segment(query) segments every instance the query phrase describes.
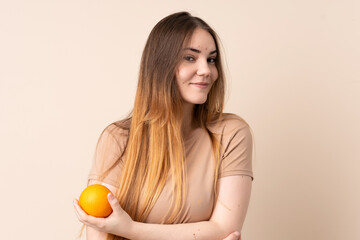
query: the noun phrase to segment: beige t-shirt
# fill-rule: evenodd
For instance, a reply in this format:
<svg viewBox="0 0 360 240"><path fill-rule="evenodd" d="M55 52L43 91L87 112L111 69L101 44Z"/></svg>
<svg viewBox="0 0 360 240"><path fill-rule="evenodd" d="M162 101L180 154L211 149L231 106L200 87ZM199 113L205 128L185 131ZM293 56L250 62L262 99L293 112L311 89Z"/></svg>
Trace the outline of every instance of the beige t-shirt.
<svg viewBox="0 0 360 240"><path fill-rule="evenodd" d="M198 127L185 141L187 180L187 197L181 217L177 223L184 223L204 221L209 220L214 206L214 191L213 187L215 166L210 137L207 132ZM219 178L234 175L246 175L253 178L252 167L252 135L248 124L241 118L234 114L224 114L222 121L208 126L209 130L217 137L222 140L221 154L222 158L219 173ZM89 175L89 179L99 180L101 174L119 158L126 144L128 136L128 131L119 127L114 123L106 127L100 137L96 151L93 165ZM172 199L172 186L169 178L163 190L145 222L154 223L161 223L168 211L170 207ZM123 162L119 162L102 181L117 188Z"/></svg>

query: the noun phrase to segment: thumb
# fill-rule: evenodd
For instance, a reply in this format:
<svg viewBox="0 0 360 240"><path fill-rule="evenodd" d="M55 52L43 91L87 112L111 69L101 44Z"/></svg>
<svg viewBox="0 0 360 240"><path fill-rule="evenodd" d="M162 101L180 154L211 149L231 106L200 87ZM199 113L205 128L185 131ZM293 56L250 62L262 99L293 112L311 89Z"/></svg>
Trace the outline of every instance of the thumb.
<svg viewBox="0 0 360 240"><path fill-rule="evenodd" d="M110 192L107 196L108 200L109 203L114 212L118 211L122 211L122 209L116 197Z"/></svg>

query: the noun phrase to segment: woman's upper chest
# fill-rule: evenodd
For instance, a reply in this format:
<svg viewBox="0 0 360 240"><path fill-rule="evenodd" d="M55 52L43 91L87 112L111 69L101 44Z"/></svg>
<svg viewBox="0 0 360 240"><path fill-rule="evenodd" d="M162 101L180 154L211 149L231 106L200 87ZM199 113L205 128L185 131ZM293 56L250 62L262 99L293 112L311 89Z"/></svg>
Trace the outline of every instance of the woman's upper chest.
<svg viewBox="0 0 360 240"><path fill-rule="evenodd" d="M187 195L184 207L178 222L180 223L191 222L195 222L207 220L210 218L213 209L214 201L214 159L212 153L211 142L206 132L198 132L200 133L185 144L186 152ZM170 176L163 190L148 217L146 222L161 223L171 206L173 196L171 179Z"/></svg>

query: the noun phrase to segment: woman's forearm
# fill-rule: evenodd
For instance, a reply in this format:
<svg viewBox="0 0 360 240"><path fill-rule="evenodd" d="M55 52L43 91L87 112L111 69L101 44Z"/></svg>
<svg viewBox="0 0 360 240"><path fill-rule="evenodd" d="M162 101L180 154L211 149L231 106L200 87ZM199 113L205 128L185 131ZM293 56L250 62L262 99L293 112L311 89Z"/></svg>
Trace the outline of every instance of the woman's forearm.
<svg viewBox="0 0 360 240"><path fill-rule="evenodd" d="M166 240L170 239L175 240L222 240L234 231L241 231L243 223L245 218L250 197L252 180L251 177L239 176L229 176L222 178L219 182L219 196L209 221L205 221L193 223L175 224L152 224L133 222L128 225L131 234L128 238L136 240ZM237 188L237 192L233 190Z"/></svg>
<svg viewBox="0 0 360 240"><path fill-rule="evenodd" d="M205 221L201 222L192 223L176 224L151 224L138 222L134 222L129 232L128 238L135 240L166 240L170 239L175 240L217 240L224 239L228 235L236 229L227 231L221 228L216 222L210 221Z"/></svg>
<svg viewBox="0 0 360 240"><path fill-rule="evenodd" d="M222 178L219 182L220 188L218 200L213 210L212 215L209 221L198 222L194 223L172 224L155 224L134 222L128 214L121 207L116 197L110 193L108 195L108 200L113 210L112 214L106 218L97 218L89 215L78 205L78 200L74 200L74 206L78 217L81 222L94 229L101 232L105 232L131 239L138 240L160 240L164 239L181 240L219 240L223 239L235 231L240 231L245 218L251 190L251 178L240 176L230 176ZM240 191L231 191L231 189L240 189Z"/></svg>

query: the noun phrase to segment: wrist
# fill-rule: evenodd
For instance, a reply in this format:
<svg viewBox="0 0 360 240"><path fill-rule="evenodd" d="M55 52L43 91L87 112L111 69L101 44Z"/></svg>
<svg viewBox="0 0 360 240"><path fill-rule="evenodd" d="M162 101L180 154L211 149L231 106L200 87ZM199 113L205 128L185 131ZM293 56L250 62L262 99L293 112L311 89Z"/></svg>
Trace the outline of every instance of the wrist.
<svg viewBox="0 0 360 240"><path fill-rule="evenodd" d="M131 220L129 224L126 228L125 230L124 228L124 237L129 239L136 240L137 238L136 230L138 227L138 226L140 223L133 220Z"/></svg>

